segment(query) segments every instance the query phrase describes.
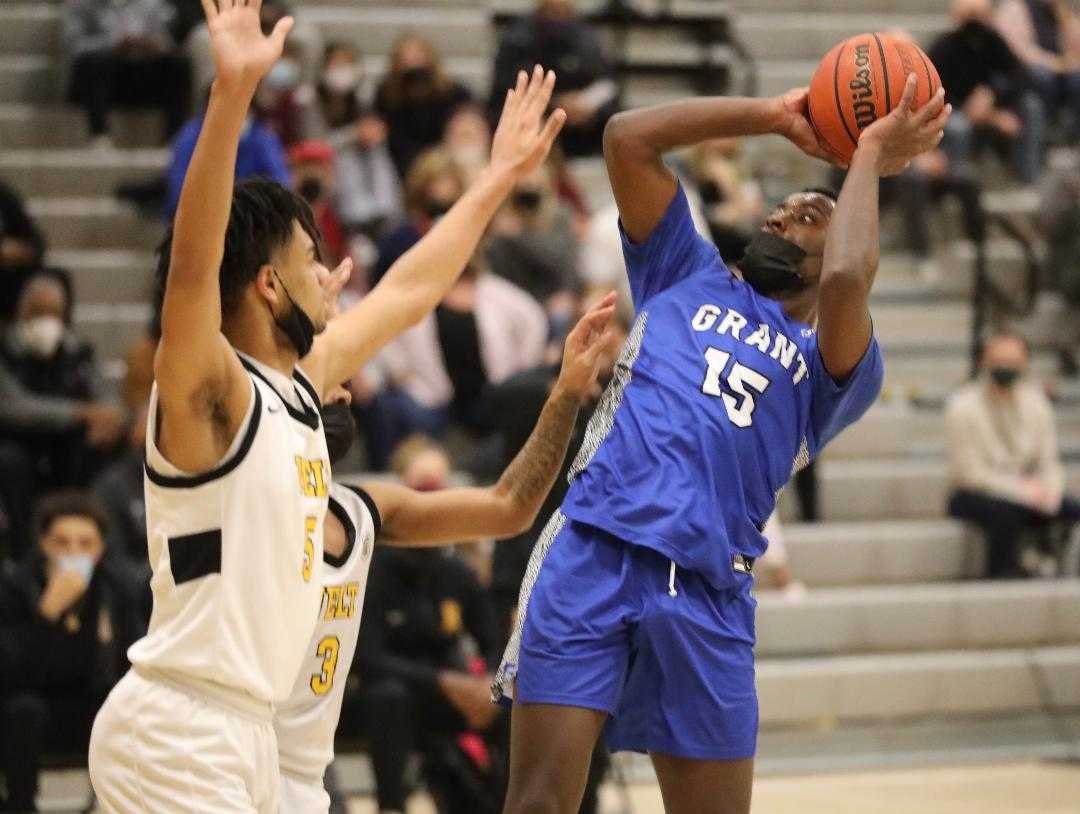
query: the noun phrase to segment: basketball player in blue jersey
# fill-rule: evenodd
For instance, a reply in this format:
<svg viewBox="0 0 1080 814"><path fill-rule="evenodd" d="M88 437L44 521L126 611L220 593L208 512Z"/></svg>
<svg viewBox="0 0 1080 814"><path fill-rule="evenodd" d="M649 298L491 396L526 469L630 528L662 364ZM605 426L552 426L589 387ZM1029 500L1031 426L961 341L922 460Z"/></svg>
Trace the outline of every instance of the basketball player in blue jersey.
<svg viewBox="0 0 1080 814"><path fill-rule="evenodd" d="M805 90L772 99L702 99L620 114L605 132L605 157L620 215L624 254L637 318L608 390L597 409L571 472L571 488L537 545L521 593L519 626L509 645L494 692L514 692L510 782L505 812L576 812L594 743L605 724L609 748L650 753L667 811L675 814L748 813L759 715L754 684L752 567L767 545L761 531L790 475L865 412L879 394L884 369L867 305L878 262L878 182L939 141L949 112L940 93L919 111L910 109L915 87L912 75L897 109L864 131L838 199L817 190L791 195L772 212L737 268L728 268L693 226L685 194L662 160L664 152L708 139L774 133L784 135L810 155L825 157L807 120Z"/></svg>

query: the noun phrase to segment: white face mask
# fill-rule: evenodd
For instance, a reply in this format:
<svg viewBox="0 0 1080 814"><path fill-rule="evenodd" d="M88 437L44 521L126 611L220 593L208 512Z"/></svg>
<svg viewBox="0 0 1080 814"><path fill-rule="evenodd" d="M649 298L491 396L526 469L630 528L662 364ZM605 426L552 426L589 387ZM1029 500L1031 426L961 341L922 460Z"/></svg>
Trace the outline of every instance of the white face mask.
<svg viewBox="0 0 1080 814"><path fill-rule="evenodd" d="M334 94L345 95L354 89L359 83L359 75L354 65L337 65L326 70L323 75L323 83L327 90Z"/></svg>
<svg viewBox="0 0 1080 814"><path fill-rule="evenodd" d="M284 58L278 60L273 66L267 75L265 80L268 87L278 91L292 90L301 82L301 69L299 65L290 59Z"/></svg>
<svg viewBox="0 0 1080 814"><path fill-rule="evenodd" d="M96 567L96 563L94 559L88 555L63 555L57 558L56 563L58 570L70 570L80 575L86 582L90 581Z"/></svg>
<svg viewBox="0 0 1080 814"><path fill-rule="evenodd" d="M55 316L39 316L19 323L16 330L20 341L34 356L44 359L51 358L62 340L65 332L65 326L63 320Z"/></svg>

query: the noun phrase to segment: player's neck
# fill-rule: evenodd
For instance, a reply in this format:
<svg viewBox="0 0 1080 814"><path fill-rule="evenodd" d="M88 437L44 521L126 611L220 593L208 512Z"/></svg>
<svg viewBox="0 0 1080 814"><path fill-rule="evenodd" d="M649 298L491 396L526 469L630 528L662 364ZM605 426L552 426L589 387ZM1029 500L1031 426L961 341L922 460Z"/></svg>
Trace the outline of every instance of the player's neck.
<svg viewBox="0 0 1080 814"><path fill-rule="evenodd" d="M791 319L812 326L816 324L818 307L818 288L814 286L800 292L796 295L780 300L782 306L787 316Z"/></svg>
<svg viewBox="0 0 1080 814"><path fill-rule="evenodd" d="M297 352L280 330L276 330L268 320L260 320L238 315L238 317L224 319L221 330L231 346L290 378L298 361Z"/></svg>

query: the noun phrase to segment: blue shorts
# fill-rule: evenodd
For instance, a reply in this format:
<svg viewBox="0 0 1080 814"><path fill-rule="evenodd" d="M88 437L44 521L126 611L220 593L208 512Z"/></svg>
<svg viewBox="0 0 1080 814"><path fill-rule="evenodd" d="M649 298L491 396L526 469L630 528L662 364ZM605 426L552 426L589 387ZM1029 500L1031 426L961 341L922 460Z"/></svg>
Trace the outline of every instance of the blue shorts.
<svg viewBox="0 0 1080 814"><path fill-rule="evenodd" d="M655 550L627 543L593 526L566 520L546 553L524 611L514 693L519 702L578 706L610 713L606 735L609 749L655 752L696 759L731 760L753 757L756 745L758 712L753 660L755 600L751 594L752 576L740 573L738 587L718 591L695 572L675 570L673 597L669 589L671 562Z"/></svg>

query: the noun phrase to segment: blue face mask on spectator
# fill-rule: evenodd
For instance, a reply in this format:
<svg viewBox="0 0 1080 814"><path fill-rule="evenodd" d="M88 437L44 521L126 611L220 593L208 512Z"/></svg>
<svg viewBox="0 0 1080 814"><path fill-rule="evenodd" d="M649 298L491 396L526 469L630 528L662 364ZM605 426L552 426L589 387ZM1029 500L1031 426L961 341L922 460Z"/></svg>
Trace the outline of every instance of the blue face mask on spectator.
<svg viewBox="0 0 1080 814"><path fill-rule="evenodd" d="M287 59L280 59L275 63L266 77L266 82L269 87L278 91L292 90L299 85L301 77L300 67L294 61Z"/></svg>
<svg viewBox="0 0 1080 814"><path fill-rule="evenodd" d="M94 559L88 555L64 555L57 558L56 563L59 570L64 571L71 571L78 574L89 584L96 566Z"/></svg>

